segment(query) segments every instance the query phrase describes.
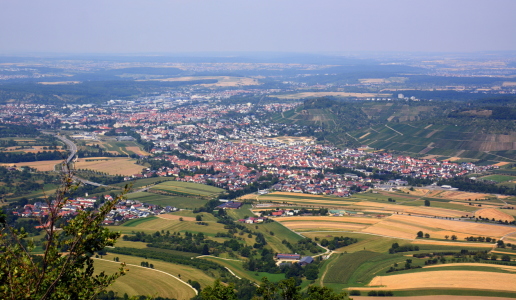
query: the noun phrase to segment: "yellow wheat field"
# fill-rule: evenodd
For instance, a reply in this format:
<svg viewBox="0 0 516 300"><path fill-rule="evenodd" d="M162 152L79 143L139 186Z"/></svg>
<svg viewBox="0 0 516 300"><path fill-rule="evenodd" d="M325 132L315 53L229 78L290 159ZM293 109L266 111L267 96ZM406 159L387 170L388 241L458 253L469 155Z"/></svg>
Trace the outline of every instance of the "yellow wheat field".
<svg viewBox="0 0 516 300"><path fill-rule="evenodd" d="M34 168L35 168L39 171L52 171L54 170L54 166L58 164L63 163L64 160L53 160L51 161L47 161L27 162L18 163L6 164L0 164L2 166L14 166L18 167L27 166Z"/></svg>
<svg viewBox="0 0 516 300"><path fill-rule="evenodd" d="M136 164L136 160L129 158L109 158L82 158L74 164L76 169L87 169L107 173L111 175L122 175L129 176L135 174L140 173L144 167Z"/></svg>
<svg viewBox="0 0 516 300"><path fill-rule="evenodd" d="M514 217L506 213L501 211L494 208L485 208L475 212L475 217L479 217L492 219L506 221L510 222L514 221Z"/></svg>
<svg viewBox="0 0 516 300"><path fill-rule="evenodd" d="M285 224L284 225L293 230L298 231L305 231L303 230L314 231L356 231L364 229L368 225L360 224L343 223L335 222L312 222L308 221L296 222L292 221Z"/></svg>
<svg viewBox="0 0 516 300"><path fill-rule="evenodd" d="M433 271L404 274L399 274L388 276L378 276L373 279L369 285L371 287L355 288L352 289L370 289L374 286L378 290L425 289L433 288L450 289L472 289L504 291L516 292L516 274L475 271L453 271Z"/></svg>
<svg viewBox="0 0 516 300"><path fill-rule="evenodd" d="M342 222L346 222L363 224L374 224L380 222L380 219L367 218L355 217L348 217L344 216L342 217L320 216L295 216L291 217L283 217L275 219L278 222L302 221L321 221Z"/></svg>

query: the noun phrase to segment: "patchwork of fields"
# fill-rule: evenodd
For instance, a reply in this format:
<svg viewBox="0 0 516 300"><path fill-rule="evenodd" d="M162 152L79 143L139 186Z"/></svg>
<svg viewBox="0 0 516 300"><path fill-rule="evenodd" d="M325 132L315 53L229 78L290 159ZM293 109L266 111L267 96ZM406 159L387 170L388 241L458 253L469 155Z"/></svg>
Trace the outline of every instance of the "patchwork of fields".
<svg viewBox="0 0 516 300"><path fill-rule="evenodd" d="M427 268L424 262L429 258L413 258L412 253L443 252L459 252L463 250L492 252L501 255L508 253L516 260L516 254L509 249L496 249L493 243L465 241L465 237L480 236L516 243L516 227L481 222L467 221L461 217L467 214L471 215L502 217L504 202L492 195L421 189L411 191L356 194L351 198L344 198L281 192L245 197L271 206L261 208L247 204L238 210L228 210L227 214L235 219L246 218L262 210L303 207L309 209L327 208L341 213L333 216L318 216L310 215L273 218L275 222L260 224L243 224L246 228L262 232L269 248L275 253L292 253L283 241L293 243L306 237L319 241L336 237L348 237L357 239L356 243L334 250L327 260L323 261L315 284L327 286L336 290L361 290L364 294L371 290L389 290L401 295L423 295L436 289L443 290L471 291L472 283L480 295L509 294L516 292L510 283L516 281L516 266L508 266L479 263L469 260L453 262L450 256L447 261ZM183 210L174 213L130 221L122 226L109 227L126 235L141 231L151 234L159 232L203 233L206 238L221 242L229 239L215 234L228 231L213 215L205 213L194 213L190 210ZM212 197L221 191L213 187L174 181L167 181L154 186L151 190L165 193L143 192L130 194L129 198L148 203L174 204L191 206L187 208L201 207L207 197ZM285 275L246 271L243 267L244 256L230 257L225 253L219 257L205 256L197 258L215 262L229 269L238 276L259 283L264 275L274 282L283 279ZM176 275L181 273L181 278L199 281L203 287L213 282L214 278L199 270L190 267L134 257L124 258L126 262L133 261L136 265L145 260L153 263L155 268ZM166 291L158 290L160 296L177 297L188 292L188 286L184 285L184 291L178 283ZM418 247L418 251L389 254L389 250L395 242L401 246L411 245ZM424 268L387 273L392 266L404 266L407 259L411 259L412 265ZM146 244L141 242L121 241L114 246L144 249ZM112 288L116 291L127 289L135 279L128 277ZM256 242L242 233L241 242L251 245ZM469 199L477 199L476 203L483 203L482 207L471 207ZM145 277L164 276L145 269ZM196 223L196 215L202 215L202 219L208 226ZM149 290L155 282L162 285L163 277L147 284ZM429 234L429 238L416 238L419 231ZM129 290L132 295L145 293L147 290ZM430 199L431 206L424 206L424 199ZM456 236L457 240L451 240L450 236ZM389 197L397 202L388 202ZM197 254L185 252L182 255ZM513 199L504 198L505 202Z"/></svg>
<svg viewBox="0 0 516 300"><path fill-rule="evenodd" d="M111 153L125 155L129 156L133 154L147 156L151 153L146 152L141 145L134 141L123 141L107 140L99 143L100 146L105 150Z"/></svg>

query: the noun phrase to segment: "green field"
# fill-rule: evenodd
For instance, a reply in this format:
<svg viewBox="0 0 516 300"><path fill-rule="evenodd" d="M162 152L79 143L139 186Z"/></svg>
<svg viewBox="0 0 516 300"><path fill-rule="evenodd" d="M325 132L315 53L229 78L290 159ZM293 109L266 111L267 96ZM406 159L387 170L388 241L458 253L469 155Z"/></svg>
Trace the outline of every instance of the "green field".
<svg viewBox="0 0 516 300"><path fill-rule="evenodd" d="M118 186L122 188L126 186L126 185L130 185L132 188L134 190L154 184L166 181L171 181L176 179L172 177L152 177L150 178L146 178L133 180L126 182L121 183L113 184L113 186Z"/></svg>
<svg viewBox="0 0 516 300"><path fill-rule="evenodd" d="M129 271L127 275L118 279L111 289L119 292L119 296L123 296L127 292L129 296L138 295L159 296L179 299L190 299L194 294L193 290L186 285L168 275L150 270L151 269L132 266L128 266ZM102 257L110 262L105 261L95 260L95 267L97 271L105 270L109 273L113 273L117 271L119 264L110 261L115 257L119 257L119 261L139 266L142 261L148 262L154 264L154 270L160 270L180 278L185 281L191 280L200 282L202 288L213 284L216 278L215 274L207 273L203 271L189 266L156 260L119 254L110 254ZM145 280L145 284L140 284L139 280L141 280L140 276L145 277L149 276L149 280ZM162 282L169 282L163 286ZM160 288L161 284L165 289ZM166 296L168 292L170 296Z"/></svg>
<svg viewBox="0 0 516 300"><path fill-rule="evenodd" d="M191 217L196 218L196 216L200 215L202 219L202 221L209 222L216 222L217 220L217 218L212 214L204 212L205 213L194 213L193 211L187 210L183 210L179 211L171 213L169 214L176 215L186 217Z"/></svg>
<svg viewBox="0 0 516 300"><path fill-rule="evenodd" d="M485 176L480 178L480 179L494 181L499 183L508 181L512 181L516 180L516 178L515 176L503 175L488 175L490 176Z"/></svg>
<svg viewBox="0 0 516 300"><path fill-rule="evenodd" d="M133 227L137 226L142 223L153 220L158 219L157 217L152 216L150 217L135 219L129 221L124 223L123 226L129 227Z"/></svg>
<svg viewBox="0 0 516 300"><path fill-rule="evenodd" d="M284 240L290 241L290 243L294 243L303 238L290 230L281 224L276 222L269 223L254 225L245 225L255 231L255 226L258 226L258 231L263 233L268 245L277 253L290 253L290 249L285 245L281 242ZM271 230L275 234L273 235L270 234Z"/></svg>
<svg viewBox="0 0 516 300"><path fill-rule="evenodd" d="M263 272L251 272L244 269L241 261L229 260L225 260L221 258L215 257L203 257L198 259L204 259L212 261L217 263L223 266L228 268L238 276L249 280L253 282L260 283L263 277L267 277L269 281L276 282L285 279L285 275L281 273L282 274L274 274Z"/></svg>
<svg viewBox="0 0 516 300"><path fill-rule="evenodd" d="M370 261L374 258L382 256L382 254L376 252L366 251L359 251L349 254L344 254L336 255L335 258L332 257L333 262L329 268L327 273L324 279L324 283L329 283L350 284L350 280L352 275L363 264Z"/></svg>
<svg viewBox="0 0 516 300"><path fill-rule="evenodd" d="M252 215L254 214L250 211L251 205L247 204L245 204L239 209L235 209L227 210L227 214L231 217L236 220L243 219L247 216L248 217L254 216Z"/></svg>
<svg viewBox="0 0 516 300"><path fill-rule="evenodd" d="M184 209L191 209L205 206L206 200L195 198L191 198L179 196L162 195L146 192L138 192L136 193L132 193L127 195L127 199L132 200L137 200L141 202L150 204L159 205L163 207L167 206L171 206Z"/></svg>
<svg viewBox="0 0 516 300"><path fill-rule="evenodd" d="M197 196L209 198L214 197L218 195L225 190L223 189L207 185L195 183L188 182L174 181L166 181L168 182L161 183L153 187L152 187L151 191L161 191L175 194L191 196Z"/></svg>
<svg viewBox="0 0 516 300"><path fill-rule="evenodd" d="M145 150L141 147L143 146L134 141L107 141L103 143L102 142L102 147L106 149L105 150L109 151L118 152L119 154L126 155L130 156L128 155L139 154L127 149L129 147L138 147L141 151Z"/></svg>
<svg viewBox="0 0 516 300"><path fill-rule="evenodd" d="M152 233L163 230L173 232L184 232L186 231L194 233L202 232L208 236L214 236L218 232L226 232L223 224L213 222L209 224L209 226L202 225L198 225L195 221L185 221L171 220L159 218L154 219L139 223L134 226L110 226L109 228L114 231L119 231L123 234L131 234L135 231L142 231L148 233Z"/></svg>

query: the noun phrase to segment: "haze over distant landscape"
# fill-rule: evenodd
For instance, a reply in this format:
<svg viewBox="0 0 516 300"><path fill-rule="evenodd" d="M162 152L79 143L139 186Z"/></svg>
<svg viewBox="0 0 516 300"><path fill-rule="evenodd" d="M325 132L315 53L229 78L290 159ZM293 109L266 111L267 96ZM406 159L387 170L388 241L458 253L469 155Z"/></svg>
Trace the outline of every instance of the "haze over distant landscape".
<svg viewBox="0 0 516 300"><path fill-rule="evenodd" d="M44 1L28 0L16 1L0 0L0 54L40 53L167 53L220 51L340 52L355 51L409 51L442 52L503 51L516 50L516 20L514 16L516 2L511 0L486 1L480 0L438 1L380 0L354 1L329 0L323 1L291 0L235 1L230 0L212 1L180 1L176 0L158 1L110 0L75 1L55 0Z"/></svg>
<svg viewBox="0 0 516 300"><path fill-rule="evenodd" d="M331 300L366 299L359 296L393 296L397 299L507 300L516 298L516 25L516 0L475 1L341 0L259 0L128 0L124 1L0 0L0 299L191 300Z"/></svg>

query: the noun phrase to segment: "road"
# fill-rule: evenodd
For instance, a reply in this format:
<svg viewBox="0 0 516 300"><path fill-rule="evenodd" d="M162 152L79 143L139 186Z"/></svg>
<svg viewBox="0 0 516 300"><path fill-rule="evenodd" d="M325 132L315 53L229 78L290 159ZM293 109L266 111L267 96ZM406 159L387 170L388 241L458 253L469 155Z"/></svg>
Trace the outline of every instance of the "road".
<svg viewBox="0 0 516 300"><path fill-rule="evenodd" d="M59 139L68 146L70 153L70 154L65 162L70 163L75 156L77 152L77 146L70 140L63 136L59 135L54 135L55 137Z"/></svg>
<svg viewBox="0 0 516 300"><path fill-rule="evenodd" d="M43 130L43 133L52 135L60 140L67 145L68 149L69 149L70 153L67 159L66 160L66 165L63 166L62 172L68 172L68 165L74 158L77 153L77 147L74 142L61 135L57 135L50 132L44 132ZM94 182L78 177L74 175L75 176L72 176L73 179L82 182L80 183L101 187L107 187L107 185L102 184Z"/></svg>

